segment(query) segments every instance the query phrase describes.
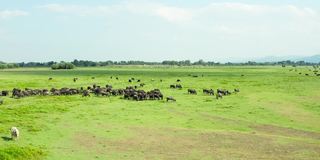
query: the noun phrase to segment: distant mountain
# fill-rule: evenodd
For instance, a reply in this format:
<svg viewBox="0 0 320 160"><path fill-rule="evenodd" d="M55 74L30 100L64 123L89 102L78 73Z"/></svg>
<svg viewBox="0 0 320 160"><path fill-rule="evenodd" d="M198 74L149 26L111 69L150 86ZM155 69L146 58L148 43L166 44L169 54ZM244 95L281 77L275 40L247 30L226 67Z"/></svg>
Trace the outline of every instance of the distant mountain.
<svg viewBox="0 0 320 160"><path fill-rule="evenodd" d="M314 63L319 63L320 61L320 55L315 55L313 56L305 57L297 60L300 61L301 60L302 61Z"/></svg>
<svg viewBox="0 0 320 160"><path fill-rule="evenodd" d="M319 63L320 61L320 55L316 55L312 56L304 56L306 57L300 56L271 56L260 58L258 58L252 61L259 62L276 62L289 60L294 61L303 61L313 63Z"/></svg>

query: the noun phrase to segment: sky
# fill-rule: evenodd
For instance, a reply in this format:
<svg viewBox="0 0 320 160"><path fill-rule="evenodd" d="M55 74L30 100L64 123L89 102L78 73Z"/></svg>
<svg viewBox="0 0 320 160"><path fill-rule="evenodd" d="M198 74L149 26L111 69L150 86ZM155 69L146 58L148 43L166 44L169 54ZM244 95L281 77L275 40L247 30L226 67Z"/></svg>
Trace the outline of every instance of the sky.
<svg viewBox="0 0 320 160"><path fill-rule="evenodd" d="M116 61L127 60L161 61L166 60L190 60L195 61L201 59L207 61L232 62L269 56L308 56L320 54L320 0L314 0L191 0L89 0L30 0L26 1L16 0L0 0L0 61L10 62L35 61L39 62L52 61L71 61L75 59L99 61L112 60Z"/></svg>

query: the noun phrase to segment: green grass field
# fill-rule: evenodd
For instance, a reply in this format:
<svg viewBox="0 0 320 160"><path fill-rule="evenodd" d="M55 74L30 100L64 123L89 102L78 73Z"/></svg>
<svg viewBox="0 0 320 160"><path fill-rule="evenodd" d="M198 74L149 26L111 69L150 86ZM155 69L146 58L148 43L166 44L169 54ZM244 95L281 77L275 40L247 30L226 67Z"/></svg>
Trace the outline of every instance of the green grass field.
<svg viewBox="0 0 320 160"><path fill-rule="evenodd" d="M2 97L4 104L0 106L0 159L48 159L61 160L74 159L78 160L101 159L126 159L130 160L141 159L257 159L298 159L305 160L320 159L320 77L315 76L305 67L298 67L298 71L289 71L290 67L232 67L198 68L178 67L173 68L137 66L133 67L83 68L67 71L53 71L41 68L4 70L0 71L0 90L11 90L15 87L22 88L46 88L71 87L78 88L94 84L102 85L112 84L114 88L123 88L130 85L127 80L132 77L139 79L147 85L141 89L148 90L159 88L165 96L173 96L178 102L152 101L132 101L124 100L119 97L81 97L81 95L69 96L39 96L14 99L9 97ZM232 90L236 88L240 88L240 93L227 96L217 101L215 97L202 94L202 88L223 88ZM9 130L13 125L20 129L20 139L16 141L9 140L10 134ZM178 78L182 80L183 90L170 89L169 84L175 84ZM187 88L197 89L199 95L187 95ZM121 80L110 79L109 76L118 76ZM73 77L79 77L79 82L73 83ZM310 74L310 76L298 75L299 72ZM188 74L200 76L195 78ZM49 81L50 76L53 80Z"/></svg>

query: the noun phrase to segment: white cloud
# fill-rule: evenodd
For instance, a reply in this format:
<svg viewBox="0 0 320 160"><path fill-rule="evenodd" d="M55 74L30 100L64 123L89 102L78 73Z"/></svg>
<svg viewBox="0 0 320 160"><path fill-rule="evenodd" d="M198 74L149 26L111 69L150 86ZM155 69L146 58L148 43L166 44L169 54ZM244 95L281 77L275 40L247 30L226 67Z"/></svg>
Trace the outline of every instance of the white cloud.
<svg viewBox="0 0 320 160"><path fill-rule="evenodd" d="M24 11L18 10L2 10L4 11L0 11L0 19L4 19L8 18L21 16L25 16L29 15L29 13Z"/></svg>
<svg viewBox="0 0 320 160"><path fill-rule="evenodd" d="M191 12L186 9L174 7L161 6L161 7L156 8L154 11L155 14L171 22L183 21L190 20L192 17L193 16Z"/></svg>
<svg viewBox="0 0 320 160"><path fill-rule="evenodd" d="M217 11L228 12L237 11L253 13L260 13L270 9L268 6L260 5L247 4L241 3L212 3L207 6L202 7L200 10L209 11Z"/></svg>
<svg viewBox="0 0 320 160"><path fill-rule="evenodd" d="M310 8L299 8L295 6L291 5L286 5L288 6L283 7L283 9L288 11L295 15L303 17L312 16L316 16L317 14L318 13L314 10Z"/></svg>
<svg viewBox="0 0 320 160"><path fill-rule="evenodd" d="M43 5L38 7L38 8L42 8L52 12L65 13L78 15L83 16L101 16L115 12L117 8L116 6L97 6L91 7L87 6L75 5L71 5L53 4L46 4L48 5Z"/></svg>
<svg viewBox="0 0 320 160"><path fill-rule="evenodd" d="M269 5L258 5L254 4L238 3L212 3L199 9L203 11L204 12L222 12L227 13L234 12L238 13L240 12L244 13L257 14L272 14L276 13L281 14L292 14L302 16L313 16L317 14L317 12L311 8L307 8L299 7L292 5L281 5L277 6Z"/></svg>
<svg viewBox="0 0 320 160"><path fill-rule="evenodd" d="M147 15L157 16L170 22L179 22L190 21L194 19L200 19L205 16L208 17L212 16L221 15L226 17L230 16L237 17L242 16L245 14L249 14L250 16L259 15L281 15L301 17L314 17L318 15L317 11L313 9L309 8L298 7L293 5L285 5L277 6L267 5L263 5L240 3L211 3L207 5L200 7L188 8L184 7L170 6L159 3L143 2L145 3L135 3L131 1L129 2L124 2L114 5L104 5L90 6L76 5L54 4L50 4L39 6L39 8L42 8L52 12L65 13L83 16L106 16L117 13L122 12L126 12Z"/></svg>
<svg viewBox="0 0 320 160"><path fill-rule="evenodd" d="M192 16L188 10L183 8L173 7L155 3L149 3L137 4L128 2L124 2L117 5L107 5L91 6L73 5L51 4L43 5L37 7L40 8L45 9L52 12L62 13L66 13L71 14L83 16L107 16L111 14L122 12L126 12L138 14L143 14L157 16L162 18L171 22L178 21L183 21L188 19Z"/></svg>
<svg viewBox="0 0 320 160"><path fill-rule="evenodd" d="M80 10L83 10L82 12L84 12L86 11L82 9L86 9L84 8L86 7L83 7L75 5L69 5L53 4L46 4L48 5L39 6L39 8L44 8L48 10L49 11L55 12L68 13L77 12L77 13L82 11Z"/></svg>

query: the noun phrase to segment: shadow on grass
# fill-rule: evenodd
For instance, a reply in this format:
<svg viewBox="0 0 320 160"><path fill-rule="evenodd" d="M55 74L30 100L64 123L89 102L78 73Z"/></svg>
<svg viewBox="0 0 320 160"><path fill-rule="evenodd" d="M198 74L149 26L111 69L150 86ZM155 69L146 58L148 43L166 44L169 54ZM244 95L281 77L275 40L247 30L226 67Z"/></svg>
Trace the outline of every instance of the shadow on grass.
<svg viewBox="0 0 320 160"><path fill-rule="evenodd" d="M5 141L10 141L14 140L10 137L2 136L4 137L0 137Z"/></svg>

